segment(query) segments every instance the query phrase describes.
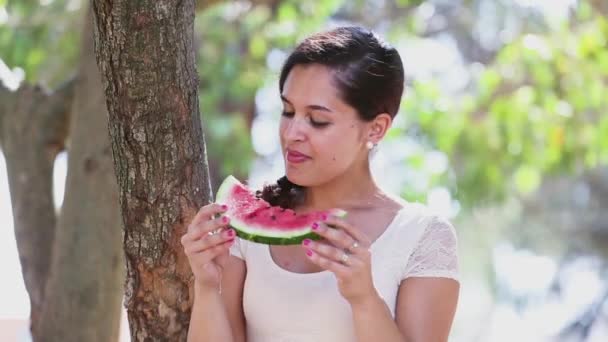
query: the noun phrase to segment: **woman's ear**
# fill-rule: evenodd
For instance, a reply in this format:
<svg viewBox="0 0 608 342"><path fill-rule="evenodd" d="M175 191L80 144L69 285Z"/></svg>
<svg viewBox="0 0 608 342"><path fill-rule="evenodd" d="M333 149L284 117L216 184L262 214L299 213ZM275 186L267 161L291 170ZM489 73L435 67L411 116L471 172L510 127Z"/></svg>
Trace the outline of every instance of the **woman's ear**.
<svg viewBox="0 0 608 342"><path fill-rule="evenodd" d="M390 115L386 113L383 113L376 116L373 121L369 123L367 135L367 141L372 142L374 145L379 143L383 138L392 124L392 119Z"/></svg>

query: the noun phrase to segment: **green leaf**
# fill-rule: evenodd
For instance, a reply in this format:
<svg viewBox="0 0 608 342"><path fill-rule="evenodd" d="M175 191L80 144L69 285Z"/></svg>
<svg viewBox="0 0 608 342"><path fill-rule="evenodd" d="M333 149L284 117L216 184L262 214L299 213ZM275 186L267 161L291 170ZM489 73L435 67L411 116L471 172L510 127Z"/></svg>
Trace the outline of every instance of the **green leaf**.
<svg viewBox="0 0 608 342"><path fill-rule="evenodd" d="M579 20L583 21L587 20L592 17L593 13L593 9L591 5L585 1L579 1L577 7L576 14Z"/></svg>
<svg viewBox="0 0 608 342"><path fill-rule="evenodd" d="M501 76L496 69L486 69L482 74L479 80L480 89L482 96L486 96L494 92L500 83L501 79Z"/></svg>
<svg viewBox="0 0 608 342"><path fill-rule="evenodd" d="M278 13L278 17L279 21L295 21L297 18L298 14L296 9L295 6L290 3L286 2L285 2L280 5Z"/></svg>
<svg viewBox="0 0 608 342"><path fill-rule="evenodd" d="M524 165L519 167L515 173L515 184L518 190L522 193L527 194L537 189L538 186L540 185L541 177L539 170L530 166Z"/></svg>
<svg viewBox="0 0 608 342"><path fill-rule="evenodd" d="M257 58L263 58L265 55L267 51L267 44L265 39L259 35L255 35L255 36L251 38L250 45L251 46L249 46L252 57Z"/></svg>

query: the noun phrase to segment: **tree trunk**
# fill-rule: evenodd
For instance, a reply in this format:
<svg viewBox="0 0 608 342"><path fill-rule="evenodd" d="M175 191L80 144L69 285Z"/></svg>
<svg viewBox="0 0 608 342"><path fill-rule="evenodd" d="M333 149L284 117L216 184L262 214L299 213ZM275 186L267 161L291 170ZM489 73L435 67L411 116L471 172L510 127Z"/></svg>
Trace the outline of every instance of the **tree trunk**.
<svg viewBox="0 0 608 342"><path fill-rule="evenodd" d="M24 86L12 93L0 86L0 144L5 155L14 222L15 234L25 286L30 298L30 315L31 329L35 333L39 324L42 305L45 297L44 291L49 275L52 248L55 237L56 217L52 194L52 176L55 157L63 148L67 136L70 112L70 107L74 86L71 80L53 94L46 93L40 87Z"/></svg>
<svg viewBox="0 0 608 342"><path fill-rule="evenodd" d="M193 44L194 1L146 0L137 1L119 0L94 0L96 52L99 67L103 76L110 122L109 126L124 229L124 246L127 264L126 304L133 341L186 341L192 299L191 272L180 243L187 225L198 209L210 201L211 195L205 149L197 96L197 77Z"/></svg>
<svg viewBox="0 0 608 342"><path fill-rule="evenodd" d="M87 14L83 32L81 60L72 112L73 116L70 128L70 143L68 147L68 171L63 206L59 216L50 276L46 288L47 296L43 307L39 330L34 336L38 341L115 341L119 337L120 311L123 294L124 260L121 245L121 225L118 204L118 189L113 171L110 143L106 128L108 120L99 72L95 61L92 18Z"/></svg>

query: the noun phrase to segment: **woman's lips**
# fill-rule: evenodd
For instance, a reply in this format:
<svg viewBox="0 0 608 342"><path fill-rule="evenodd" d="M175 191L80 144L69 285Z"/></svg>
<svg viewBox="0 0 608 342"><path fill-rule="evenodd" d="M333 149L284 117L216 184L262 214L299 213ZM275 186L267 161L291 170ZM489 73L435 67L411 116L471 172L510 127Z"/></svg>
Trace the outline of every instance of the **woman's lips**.
<svg viewBox="0 0 608 342"><path fill-rule="evenodd" d="M286 157L287 161L291 163L301 163L309 159L310 159L310 157L295 151L287 150Z"/></svg>

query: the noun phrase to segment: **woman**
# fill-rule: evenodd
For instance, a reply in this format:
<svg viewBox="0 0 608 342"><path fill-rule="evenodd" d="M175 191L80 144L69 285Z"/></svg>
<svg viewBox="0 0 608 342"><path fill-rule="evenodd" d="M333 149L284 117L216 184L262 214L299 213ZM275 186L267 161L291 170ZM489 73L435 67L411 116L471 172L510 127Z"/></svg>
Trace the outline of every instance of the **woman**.
<svg viewBox="0 0 608 342"><path fill-rule="evenodd" d="M195 277L195 297L189 333L189 341L241 341L256 342L317 341L324 342L361 341L447 341L456 308L459 290L456 235L451 223L430 213L421 205L406 202L379 189L372 177L369 165L370 152L385 135L397 113L403 91L404 78L402 63L398 52L367 30L357 27L344 27L311 36L304 40L286 60L280 76L280 95L284 106L279 132L287 176L258 193L268 202L301 212L342 208L349 213L345 219L330 217L312 227L324 240L306 241L296 246L270 246L237 239L225 216L214 217L227 209L219 203L202 207L181 240Z"/></svg>

